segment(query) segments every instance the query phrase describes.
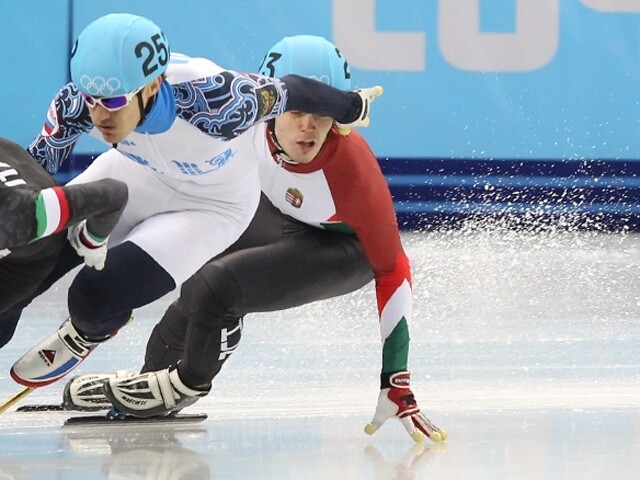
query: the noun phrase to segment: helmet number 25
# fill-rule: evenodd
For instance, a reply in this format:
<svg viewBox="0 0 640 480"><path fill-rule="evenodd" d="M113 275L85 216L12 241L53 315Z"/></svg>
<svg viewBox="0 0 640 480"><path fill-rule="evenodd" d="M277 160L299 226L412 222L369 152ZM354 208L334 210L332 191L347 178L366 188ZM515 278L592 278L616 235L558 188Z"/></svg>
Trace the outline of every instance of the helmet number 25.
<svg viewBox="0 0 640 480"><path fill-rule="evenodd" d="M169 54L166 44L166 39L163 34L156 34L151 37L151 42L141 42L135 46L135 53L137 58L144 58L142 69L145 76L149 76L161 66L167 65Z"/></svg>

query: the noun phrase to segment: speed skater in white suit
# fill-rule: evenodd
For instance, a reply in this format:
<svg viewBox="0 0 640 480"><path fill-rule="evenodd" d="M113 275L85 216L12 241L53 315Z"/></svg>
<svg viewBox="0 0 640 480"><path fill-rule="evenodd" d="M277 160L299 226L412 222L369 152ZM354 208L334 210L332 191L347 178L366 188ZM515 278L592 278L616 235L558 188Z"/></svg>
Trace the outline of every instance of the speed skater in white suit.
<svg viewBox="0 0 640 480"><path fill-rule="evenodd" d="M98 344L105 341L127 322L133 309L147 304L179 286L209 260L219 254L239 238L257 209L260 193L257 158L268 153L262 123L288 111L311 111L353 126L366 126L371 102L382 90L380 86L349 93L297 75L281 79L235 73L221 68L209 60L170 53L169 42L158 26L147 18L129 14L112 14L96 19L81 32L72 51L70 65L72 81L63 87L53 100L43 129L28 150L49 172L56 172L82 133L90 133L112 146L70 183L77 184L109 177L124 181L129 189L129 202L109 241L109 253L102 271L84 267L73 280L68 293L69 317L59 330L24 354L11 368L11 377L21 385L39 387L56 381L77 366ZM77 258L55 271L58 276L81 261ZM40 292L55 280L51 278L40 287Z"/></svg>
<svg viewBox="0 0 640 480"><path fill-rule="evenodd" d="M420 441L426 435L434 441L446 440L446 432L432 424L420 410L410 387L408 367L409 325L412 315L412 285L410 264L402 246L390 191L373 153L359 132L338 128L331 117L300 112L288 112L269 122L262 131L264 146L260 159L260 174L263 193L258 211L247 230L226 252L211 261L183 285L180 298L172 304L154 330L148 343L143 374L128 377L109 374L86 374L72 379L65 390L65 404L80 408L110 405L104 394L120 412L141 417L167 414L181 409L209 392L214 378L237 347L241 336L244 316L249 313L280 310L352 292L375 280L382 348L381 388L374 418L365 431L371 435L389 418L398 418L415 441ZM350 72L344 57L332 43L321 37L303 35L285 38L272 47L265 58L259 73L277 77L293 73L323 80L337 88L351 90Z"/></svg>

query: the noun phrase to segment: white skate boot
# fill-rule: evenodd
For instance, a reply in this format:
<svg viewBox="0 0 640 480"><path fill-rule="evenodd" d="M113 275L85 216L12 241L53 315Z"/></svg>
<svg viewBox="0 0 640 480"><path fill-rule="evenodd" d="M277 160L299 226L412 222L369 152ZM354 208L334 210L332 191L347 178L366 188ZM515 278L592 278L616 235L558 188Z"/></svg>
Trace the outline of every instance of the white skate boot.
<svg viewBox="0 0 640 480"><path fill-rule="evenodd" d="M168 369L140 374L123 379L111 379L104 383L104 394L110 400L117 411L130 415L143 418L170 414L195 403L198 399L207 395L210 390L202 391L192 389L184 385L178 374L177 368L173 367L172 370Z"/></svg>
<svg viewBox="0 0 640 480"><path fill-rule="evenodd" d="M35 346L18 359L11 368L10 375L17 383L29 387L40 387L53 383L67 374L81 363L100 342L92 342L87 340L76 331L69 317L56 332Z"/></svg>
<svg viewBox="0 0 640 480"><path fill-rule="evenodd" d="M112 405L103 393L103 386L105 382L111 379L123 379L136 375L123 369L114 373L90 373L77 375L71 378L64 387L62 405L65 410L93 411L110 409Z"/></svg>

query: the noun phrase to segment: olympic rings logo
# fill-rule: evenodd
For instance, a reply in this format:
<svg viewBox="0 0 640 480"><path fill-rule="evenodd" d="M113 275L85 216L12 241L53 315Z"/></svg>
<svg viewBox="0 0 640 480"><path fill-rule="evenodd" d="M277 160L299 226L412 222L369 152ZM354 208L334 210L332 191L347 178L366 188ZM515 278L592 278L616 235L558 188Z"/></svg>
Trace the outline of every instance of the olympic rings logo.
<svg viewBox="0 0 640 480"><path fill-rule="evenodd" d="M121 83L120 79L113 77L106 79L100 76L92 78L84 74L80 79L80 83L83 90L90 95L98 97L108 97L118 93L118 89L121 87Z"/></svg>

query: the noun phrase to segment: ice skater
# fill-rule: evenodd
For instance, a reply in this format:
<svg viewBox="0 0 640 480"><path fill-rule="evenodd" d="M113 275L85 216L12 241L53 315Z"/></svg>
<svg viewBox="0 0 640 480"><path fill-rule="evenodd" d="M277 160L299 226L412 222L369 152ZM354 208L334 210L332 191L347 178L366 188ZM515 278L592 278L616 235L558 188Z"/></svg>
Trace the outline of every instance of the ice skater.
<svg viewBox="0 0 640 480"><path fill-rule="evenodd" d="M11 368L12 379L28 387L40 387L58 380L78 365L96 347L107 340L127 322L134 308L146 305L180 285L210 259L227 249L246 229L257 208L260 196L257 158L264 154L264 127L252 128L287 111L310 111L352 126L367 125L371 101L382 92L380 86L348 93L300 76L277 79L225 70L209 60L171 53L167 37L155 23L144 17L124 13L102 16L83 29L74 45L70 61L71 81L62 88L51 104L45 126L28 150L49 172L56 172L82 133L90 133L112 147L70 183L77 185L104 178L116 178L129 186L129 202L110 238L108 258L102 270L82 268L68 290L69 319L58 330L23 355Z"/></svg>
<svg viewBox="0 0 640 480"><path fill-rule="evenodd" d="M411 389L408 367L409 343L409 325L412 315L412 284L410 264L402 245L390 191L373 152L358 131L339 129L331 117L298 111L286 113L268 122L262 130L264 148L260 150L260 174L263 194L256 216L237 242L202 268L182 286L180 298L171 305L153 332L147 346L145 364L140 375L120 377L113 375L80 375L67 384L65 396L67 405L95 407L98 402L108 405L99 387L106 378L105 394L118 410L141 417L169 414L183 408L209 393L214 379L237 347L241 337L244 317L249 313L281 310L352 292L375 280L382 348L379 396L375 414L365 431L371 435L389 418L398 418L415 441L419 441L426 436L437 442L446 439L445 431L437 427L421 412ZM303 35L284 38L268 51L259 72L272 77L281 77L292 73L322 80L339 89L351 90L351 74L346 59L332 43L321 37ZM327 316L327 324L340 321L339 314Z"/></svg>

